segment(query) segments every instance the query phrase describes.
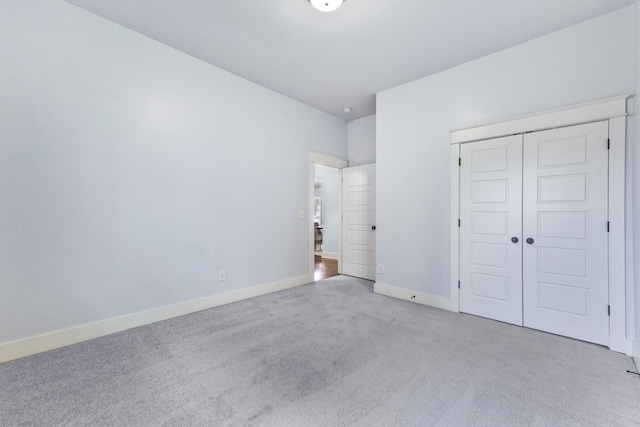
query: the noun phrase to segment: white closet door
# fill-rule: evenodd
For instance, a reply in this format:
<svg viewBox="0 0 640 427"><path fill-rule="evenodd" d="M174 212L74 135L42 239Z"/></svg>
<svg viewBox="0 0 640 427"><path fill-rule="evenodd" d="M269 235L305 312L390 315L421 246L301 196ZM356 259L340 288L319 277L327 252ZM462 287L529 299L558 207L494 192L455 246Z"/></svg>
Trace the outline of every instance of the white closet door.
<svg viewBox="0 0 640 427"><path fill-rule="evenodd" d="M460 311L515 324L522 325L522 243L521 239L522 219L522 136L518 135L461 145L461 178L460 207L461 211L460 246Z"/></svg>
<svg viewBox="0 0 640 427"><path fill-rule="evenodd" d="M607 228L608 122L595 123L526 134L524 138L523 189L523 290L524 326L604 345L609 345L608 318L608 241Z"/></svg>
<svg viewBox="0 0 640 427"><path fill-rule="evenodd" d="M343 260L340 273L375 281L375 221L376 217L375 206L375 164L358 166L342 169L343 223L342 240Z"/></svg>

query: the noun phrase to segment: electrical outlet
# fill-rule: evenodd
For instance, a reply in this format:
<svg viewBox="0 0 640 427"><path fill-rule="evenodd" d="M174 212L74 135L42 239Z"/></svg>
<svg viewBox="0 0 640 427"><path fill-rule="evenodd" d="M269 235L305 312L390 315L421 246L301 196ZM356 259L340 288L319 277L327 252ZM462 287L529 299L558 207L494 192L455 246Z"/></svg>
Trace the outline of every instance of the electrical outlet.
<svg viewBox="0 0 640 427"><path fill-rule="evenodd" d="M379 264L378 267L378 273L380 274L384 274L384 266L383 264Z"/></svg>
<svg viewBox="0 0 640 427"><path fill-rule="evenodd" d="M305 211L303 210L299 210L298 213L298 219L304 219L305 217Z"/></svg>
<svg viewBox="0 0 640 427"><path fill-rule="evenodd" d="M219 281L221 282L226 280L226 272L224 270L220 270L219 273Z"/></svg>

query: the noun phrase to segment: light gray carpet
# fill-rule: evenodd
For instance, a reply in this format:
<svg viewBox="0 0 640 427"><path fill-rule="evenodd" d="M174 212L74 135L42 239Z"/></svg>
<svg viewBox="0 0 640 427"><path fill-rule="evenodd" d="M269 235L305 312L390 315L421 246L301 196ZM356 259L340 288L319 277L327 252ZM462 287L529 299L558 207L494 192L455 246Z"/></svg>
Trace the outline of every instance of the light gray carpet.
<svg viewBox="0 0 640 427"><path fill-rule="evenodd" d="M189 315L19 360L0 366L0 426L28 425L131 426L183 425L188 426L449 426L640 425L640 378L625 372L634 368L630 358L598 346L467 315L452 313L373 294L371 282L340 276L317 283Z"/></svg>

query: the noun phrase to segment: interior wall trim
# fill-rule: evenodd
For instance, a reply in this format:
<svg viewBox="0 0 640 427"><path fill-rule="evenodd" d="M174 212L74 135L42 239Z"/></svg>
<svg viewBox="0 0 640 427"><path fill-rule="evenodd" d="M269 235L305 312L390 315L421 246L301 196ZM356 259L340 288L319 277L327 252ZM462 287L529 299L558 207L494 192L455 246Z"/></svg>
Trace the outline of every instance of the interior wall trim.
<svg viewBox="0 0 640 427"><path fill-rule="evenodd" d="M451 300L448 298L415 291L403 288L400 288L378 282L374 282L374 293L408 301L414 302L419 304L433 307L451 311L458 311L453 309Z"/></svg>
<svg viewBox="0 0 640 427"><path fill-rule="evenodd" d="M630 95L623 95L615 97L561 108L479 125L451 131L451 144L456 144L493 138L510 135L574 125L609 119L627 115L627 101Z"/></svg>
<svg viewBox="0 0 640 427"><path fill-rule="evenodd" d="M339 258L339 254L337 253L326 252L322 252L321 258L325 259L338 260Z"/></svg>
<svg viewBox="0 0 640 427"><path fill-rule="evenodd" d="M313 282L313 276L305 275L298 277L259 285L247 288L183 302L171 305L134 313L44 334L0 344L0 363L6 362L100 337L192 313L295 287Z"/></svg>
<svg viewBox="0 0 640 427"><path fill-rule="evenodd" d="M320 165L325 166L341 169L348 166L348 160L338 157L322 153L311 151L310 154L310 162Z"/></svg>
<svg viewBox="0 0 640 427"><path fill-rule="evenodd" d="M460 273L460 265L458 256L460 245L460 240L458 224L458 220L460 217L460 202L459 193L460 171L459 163L460 155L460 144L455 144L450 146L450 169L451 173L450 186L450 213L451 217L450 232L450 290L451 311L459 312L459 302L458 281Z"/></svg>

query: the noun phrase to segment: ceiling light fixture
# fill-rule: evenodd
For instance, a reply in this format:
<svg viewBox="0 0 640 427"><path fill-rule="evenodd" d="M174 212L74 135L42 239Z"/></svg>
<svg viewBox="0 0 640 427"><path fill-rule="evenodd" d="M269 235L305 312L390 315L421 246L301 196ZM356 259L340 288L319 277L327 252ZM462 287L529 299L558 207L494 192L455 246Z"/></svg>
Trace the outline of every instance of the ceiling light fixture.
<svg viewBox="0 0 640 427"><path fill-rule="evenodd" d="M344 0L308 0L317 10L324 12L330 12L335 10L342 5Z"/></svg>

